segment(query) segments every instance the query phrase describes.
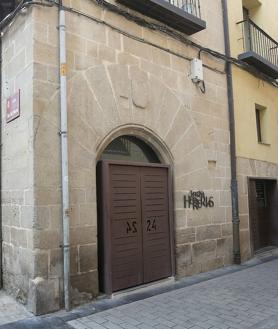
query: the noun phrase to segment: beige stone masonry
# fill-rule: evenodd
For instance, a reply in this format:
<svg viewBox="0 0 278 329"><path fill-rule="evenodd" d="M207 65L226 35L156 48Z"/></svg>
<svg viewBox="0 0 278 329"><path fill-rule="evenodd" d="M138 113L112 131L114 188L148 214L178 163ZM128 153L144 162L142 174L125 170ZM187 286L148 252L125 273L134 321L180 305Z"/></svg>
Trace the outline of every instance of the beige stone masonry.
<svg viewBox="0 0 278 329"><path fill-rule="evenodd" d="M232 248L231 243L232 230L231 223L229 133L225 75L204 67L204 75L207 88L206 95L189 79L189 61L173 54L130 38L100 23L72 13L66 12L67 37L68 113L70 211L71 290L73 305L87 301L99 295L97 226L96 165L102 151L112 139L124 133L138 136L154 147L162 161L170 165L173 174L175 257L175 276L180 277L214 269L231 263ZM57 7L45 8L37 6L28 12L24 21L20 16L4 41L4 57L3 68L11 90L22 89L22 117L7 125L3 122L3 194L5 217L3 229L4 235L4 285L15 293L20 286L20 298L29 304L32 312L39 314L56 310L63 306L63 295L61 203L60 138L58 39L58 22ZM197 50L167 36L140 26L102 8L90 0L67 0L64 4L108 23L133 35L190 58L198 56ZM189 38L224 53L223 36L216 37L222 29L222 15L218 1L210 5L202 0L202 11L208 25L207 29ZM196 210L184 208L182 198L191 191L201 190L214 198L215 207ZM205 64L223 71L223 63L209 56L201 54ZM15 135L19 143L14 143Z"/></svg>

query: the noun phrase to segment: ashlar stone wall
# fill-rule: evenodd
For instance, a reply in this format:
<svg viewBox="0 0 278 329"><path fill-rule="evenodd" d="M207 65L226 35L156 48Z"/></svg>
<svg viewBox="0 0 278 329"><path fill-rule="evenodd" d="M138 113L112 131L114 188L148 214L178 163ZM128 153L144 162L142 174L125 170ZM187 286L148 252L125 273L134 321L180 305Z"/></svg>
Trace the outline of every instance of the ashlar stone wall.
<svg viewBox="0 0 278 329"><path fill-rule="evenodd" d="M33 24L30 16L19 16L8 28L3 31L2 42L2 79L1 83L2 93L1 133L2 141L2 170L1 174L2 184L2 199L3 259L3 282L4 288L22 302L26 303L28 298L29 282L37 270L37 252L33 249L34 203L33 143L33 68ZM6 123L6 114L7 98L14 94L20 90L20 117L11 122Z"/></svg>
<svg viewBox="0 0 278 329"><path fill-rule="evenodd" d="M101 152L108 143L122 132L137 135L150 142L157 141L155 146L159 153L161 144L172 160L176 275L180 277L213 269L231 263L232 241L230 182L229 136L226 81L223 63L203 53L206 93L202 94L189 78L190 62L160 49L135 40L106 25L67 11L66 17L67 39L69 154L70 212L71 273L71 293L73 305L98 296L97 231L96 164ZM63 288L62 263L61 197L59 115L58 20L57 8L45 8L37 6L28 12L32 20L33 34L31 48L33 52L32 77L28 79L34 89L28 100L32 103L32 124L30 134L33 164L27 167L33 172L32 195L28 194L32 204L31 251L37 258L29 264L36 264L36 271L29 277L29 291L26 283L26 291L32 311L36 313L45 313L62 307ZM163 34L142 27L96 5L94 1L84 0L67 1L63 3L127 32L165 48L169 48L188 58L198 57L198 51ZM222 34L222 14L220 3L216 1L208 5L204 0L201 7L209 28L190 38L212 48L224 52L224 44ZM196 210L184 208L182 197L192 190L202 190L214 199L215 207Z"/></svg>

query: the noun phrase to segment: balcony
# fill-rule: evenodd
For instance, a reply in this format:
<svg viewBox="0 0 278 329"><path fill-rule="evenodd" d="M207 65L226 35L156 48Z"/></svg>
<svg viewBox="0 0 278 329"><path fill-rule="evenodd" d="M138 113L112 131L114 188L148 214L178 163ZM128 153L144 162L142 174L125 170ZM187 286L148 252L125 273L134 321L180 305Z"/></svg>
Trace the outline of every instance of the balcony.
<svg viewBox="0 0 278 329"><path fill-rule="evenodd" d="M267 75L275 79L278 79L278 42L273 39L250 19L247 19L238 23L242 26L242 32L243 40L244 52L238 56L239 59L255 67L262 72Z"/></svg>
<svg viewBox="0 0 278 329"><path fill-rule="evenodd" d="M202 30L206 28L206 22L201 19L200 0L116 0L120 3L145 15L156 19L181 32L191 35Z"/></svg>

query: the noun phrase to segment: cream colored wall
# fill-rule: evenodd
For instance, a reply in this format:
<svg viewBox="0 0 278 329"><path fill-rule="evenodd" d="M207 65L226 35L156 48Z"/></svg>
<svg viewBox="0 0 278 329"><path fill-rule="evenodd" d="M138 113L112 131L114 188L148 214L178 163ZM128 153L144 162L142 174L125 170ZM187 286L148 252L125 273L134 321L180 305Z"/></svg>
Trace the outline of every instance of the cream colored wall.
<svg viewBox="0 0 278 329"><path fill-rule="evenodd" d="M275 0L260 0L262 4L258 7L251 10L250 11L250 15L252 20L258 25L267 33L273 38L276 40L278 40L278 2Z"/></svg>
<svg viewBox="0 0 278 329"><path fill-rule="evenodd" d="M278 2L271 0L260 0L261 4L260 6L256 6L249 10L250 18L268 34L277 41L278 39ZM243 52L242 25L237 23L243 20L243 14L242 7L246 0L228 0L229 19L231 50L232 56L237 57L239 53ZM254 0L250 1L251 4Z"/></svg>
<svg viewBox="0 0 278 329"><path fill-rule="evenodd" d="M234 68L233 71L235 112L236 132L236 137L237 155L243 157L265 161L276 163L278 163L278 151L277 147L278 133L278 106L277 101L278 93L278 89L266 83L259 80L248 73L238 68ZM255 103L265 107L266 107L266 123L267 127L262 127L262 130L265 131L265 144L258 143L257 138L257 134L255 110Z"/></svg>
<svg viewBox="0 0 278 329"><path fill-rule="evenodd" d="M238 68L233 66L233 82L234 92L235 114L236 136L237 156L265 161L269 162L278 163L278 149L276 143L278 139L278 107L277 103L278 89L265 82ZM278 37L278 4L270 0L261 0L262 5L250 11L251 16L254 21L272 36ZM243 19L242 6L242 0L234 0L228 2L229 8L229 20L230 30L231 50L232 56L236 57L243 52L241 26L236 24ZM266 115L266 127L262 127L266 133L266 137L265 141L268 145L258 143L255 112L255 103L267 108Z"/></svg>

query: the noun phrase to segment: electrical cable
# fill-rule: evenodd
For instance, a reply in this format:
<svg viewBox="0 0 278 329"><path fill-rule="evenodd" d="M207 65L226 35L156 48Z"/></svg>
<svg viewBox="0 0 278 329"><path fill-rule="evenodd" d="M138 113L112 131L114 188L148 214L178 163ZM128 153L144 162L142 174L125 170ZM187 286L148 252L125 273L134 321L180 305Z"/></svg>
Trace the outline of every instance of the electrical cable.
<svg viewBox="0 0 278 329"><path fill-rule="evenodd" d="M189 46L191 46L199 50L198 55L199 57L202 52L234 65L248 72L254 76L269 83L275 87L278 87L278 81L261 72L252 66L236 58L226 56L226 55L206 47L204 47L193 41L188 39L187 37L176 31L166 26L147 21L140 17L130 13L115 5L110 3L105 0L91 0L91 1L107 10L118 14L126 18L127 20L132 21L141 26L148 28L152 30L161 32ZM63 6L64 10L87 18L101 24L103 24L120 33L139 42L149 45L189 61L193 59L186 56L171 50L172 49L165 48L149 41L131 34L105 21L89 15L71 7ZM35 1L29 0L22 0L14 11L4 18L0 23L0 31L9 24L22 9L34 5L38 5L47 7L51 7L54 5L58 5L58 1L53 0ZM205 64L203 66L218 73L225 74L227 72L209 66Z"/></svg>

